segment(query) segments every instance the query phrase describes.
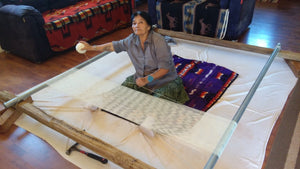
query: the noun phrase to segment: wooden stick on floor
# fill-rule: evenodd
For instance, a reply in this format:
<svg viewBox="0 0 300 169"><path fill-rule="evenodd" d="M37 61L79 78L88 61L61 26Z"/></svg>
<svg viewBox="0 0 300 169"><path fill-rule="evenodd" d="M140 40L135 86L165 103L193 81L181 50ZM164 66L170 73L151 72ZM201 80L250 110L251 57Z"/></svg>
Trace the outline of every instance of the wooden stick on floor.
<svg viewBox="0 0 300 169"><path fill-rule="evenodd" d="M65 122L54 117L49 115L38 108L29 103L23 101L13 107L18 111L26 114L43 124L66 136L82 145L103 156L109 160L122 167L128 169L153 169L153 167L130 155L124 152L119 150L111 145L89 134L70 125ZM6 99L4 100L9 100L13 98L9 93L5 92L0 92L0 97Z"/></svg>

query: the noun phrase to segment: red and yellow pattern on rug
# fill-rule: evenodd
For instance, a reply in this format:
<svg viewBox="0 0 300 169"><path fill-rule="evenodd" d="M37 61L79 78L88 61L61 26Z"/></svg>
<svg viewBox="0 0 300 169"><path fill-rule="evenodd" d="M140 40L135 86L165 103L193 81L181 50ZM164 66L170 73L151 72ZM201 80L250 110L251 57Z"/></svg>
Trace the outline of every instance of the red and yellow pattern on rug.
<svg viewBox="0 0 300 169"><path fill-rule="evenodd" d="M45 21L44 27L52 50L55 51L62 51L72 47L80 40L90 40L96 37L112 31L124 26L127 26L130 22L131 8L129 0L85 0L77 3L73 5L60 9L47 11L43 13L43 17Z"/></svg>

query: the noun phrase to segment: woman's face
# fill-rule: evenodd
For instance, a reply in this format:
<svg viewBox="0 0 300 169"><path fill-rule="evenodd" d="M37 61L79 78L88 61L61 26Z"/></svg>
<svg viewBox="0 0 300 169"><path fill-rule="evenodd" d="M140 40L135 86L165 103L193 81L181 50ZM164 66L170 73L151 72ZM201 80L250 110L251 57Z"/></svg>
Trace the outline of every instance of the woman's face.
<svg viewBox="0 0 300 169"><path fill-rule="evenodd" d="M141 35L149 34L148 33L151 27L149 26L151 25L148 25L145 19L139 15L138 15L136 16L135 16L132 23L132 27L133 31L135 34L140 36Z"/></svg>

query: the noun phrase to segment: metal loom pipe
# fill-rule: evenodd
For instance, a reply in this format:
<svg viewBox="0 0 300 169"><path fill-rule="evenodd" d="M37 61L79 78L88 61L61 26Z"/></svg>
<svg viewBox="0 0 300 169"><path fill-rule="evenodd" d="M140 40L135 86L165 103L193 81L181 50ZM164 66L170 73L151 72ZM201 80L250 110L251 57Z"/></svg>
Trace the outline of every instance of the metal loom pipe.
<svg viewBox="0 0 300 169"><path fill-rule="evenodd" d="M218 143L214 151L208 160L204 168L205 169L213 169L217 161L224 150L232 135L236 128L238 123L251 100L258 87L262 80L272 63L274 59L278 54L281 49L281 47L280 43L278 43L273 51L271 55L262 69L254 83L243 101L241 105L235 114L231 122L227 128L226 129L222 137Z"/></svg>
<svg viewBox="0 0 300 169"><path fill-rule="evenodd" d="M13 106L23 100L24 100L33 94L39 91L48 86L48 84L50 84L65 77L70 74L93 62L106 55L111 52L105 51L100 54L70 69L56 76L33 87L19 94L14 98L2 104L7 108Z"/></svg>

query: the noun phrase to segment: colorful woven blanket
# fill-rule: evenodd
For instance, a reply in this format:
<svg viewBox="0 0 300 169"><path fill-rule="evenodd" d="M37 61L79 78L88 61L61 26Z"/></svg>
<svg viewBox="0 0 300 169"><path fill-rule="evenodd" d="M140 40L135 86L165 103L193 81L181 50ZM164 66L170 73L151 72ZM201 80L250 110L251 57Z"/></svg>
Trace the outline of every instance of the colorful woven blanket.
<svg viewBox="0 0 300 169"><path fill-rule="evenodd" d="M44 27L47 31L61 28L68 24L79 22L81 22L85 20L89 17L100 14L106 14L108 13L115 8L119 8L121 6L128 5L130 2L127 0L89 0L87 1L82 1L70 6L63 8L54 10L50 10L43 13L43 17L45 21L45 23ZM109 16L105 15L106 19L107 20ZM128 11L129 13L129 8Z"/></svg>
<svg viewBox="0 0 300 169"><path fill-rule="evenodd" d="M78 41L82 40L87 41L95 38L123 27L127 27L130 22L131 8L129 0L82 0L73 5L67 6L63 8L52 10L50 10L43 12L43 17L45 22L44 27L50 45L52 50L56 52L60 52L73 47Z"/></svg>
<svg viewBox="0 0 300 169"><path fill-rule="evenodd" d="M224 67L216 65L212 63L205 62L193 60L185 59L174 54L173 58L178 75L182 78L184 87L190 98L190 100L184 104L188 106L197 109L204 111L207 111L213 104L217 102L219 98L223 95L226 90L230 85L238 76L238 74Z"/></svg>

